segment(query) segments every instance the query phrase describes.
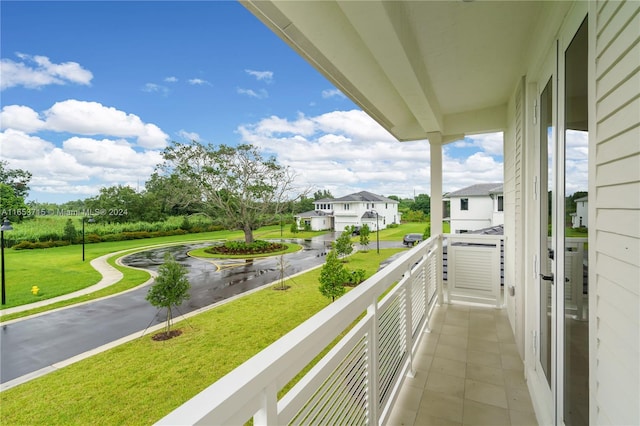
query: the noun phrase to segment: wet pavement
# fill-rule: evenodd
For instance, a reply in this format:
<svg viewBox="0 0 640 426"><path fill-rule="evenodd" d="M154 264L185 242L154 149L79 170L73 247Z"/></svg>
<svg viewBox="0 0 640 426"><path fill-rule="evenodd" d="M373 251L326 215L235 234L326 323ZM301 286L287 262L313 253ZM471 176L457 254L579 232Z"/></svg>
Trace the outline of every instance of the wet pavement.
<svg viewBox="0 0 640 426"><path fill-rule="evenodd" d="M0 384L48 368L55 364L135 333L143 333L146 328L164 322L167 311L155 309L145 298L148 291L148 285L135 290L85 304L3 325L0 334ZM235 259L201 259L189 257L186 252L208 244L193 244L157 248L127 256L121 260L125 265L157 270L162 263L166 252L172 253L176 260L188 269L188 277L191 283L190 298L182 304L174 315L185 314L280 279L280 260L282 256L286 265L285 276L290 276L322 264L333 240L333 233L310 240L287 240L301 245L303 249L295 253L247 261ZM381 243L381 247L399 247L398 243Z"/></svg>

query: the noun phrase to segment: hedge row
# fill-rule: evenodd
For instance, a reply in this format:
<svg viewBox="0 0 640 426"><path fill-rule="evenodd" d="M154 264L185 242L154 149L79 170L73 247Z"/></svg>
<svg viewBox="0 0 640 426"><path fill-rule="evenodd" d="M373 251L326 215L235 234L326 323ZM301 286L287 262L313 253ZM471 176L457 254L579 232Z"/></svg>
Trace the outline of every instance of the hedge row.
<svg viewBox="0 0 640 426"><path fill-rule="evenodd" d="M195 226L188 231L183 229L178 229L166 231L154 231L150 232L146 231L124 232L112 234L100 235L93 233L85 234L85 242L90 243L109 242L142 239L178 235L183 235L191 233L209 232L223 230L222 226L211 225L203 228ZM70 245L70 241L56 240L50 240L48 241L36 241L38 242L25 241L19 242L11 247L16 250L33 249L40 249ZM75 239L72 244L81 244L83 239Z"/></svg>

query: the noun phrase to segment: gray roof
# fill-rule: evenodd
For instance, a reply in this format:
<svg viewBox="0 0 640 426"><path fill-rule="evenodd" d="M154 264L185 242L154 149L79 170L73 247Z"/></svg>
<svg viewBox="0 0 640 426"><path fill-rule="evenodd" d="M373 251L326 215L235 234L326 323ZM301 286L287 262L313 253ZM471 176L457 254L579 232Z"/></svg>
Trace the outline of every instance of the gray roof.
<svg viewBox="0 0 640 426"><path fill-rule="evenodd" d="M504 225L498 225L496 226L480 229L473 231L469 231L470 234L494 235L504 235Z"/></svg>
<svg viewBox="0 0 640 426"><path fill-rule="evenodd" d="M333 213L332 212L328 212L316 210L312 210L312 211L303 212L296 215L294 216L303 217L314 217L329 216Z"/></svg>
<svg viewBox="0 0 640 426"><path fill-rule="evenodd" d="M377 202L394 203L398 203L398 201L379 195L374 194L367 191L362 191L357 193L351 194L338 198L330 201L335 202L347 202L351 201L356 202Z"/></svg>
<svg viewBox="0 0 640 426"><path fill-rule="evenodd" d="M476 196L486 196L492 194L499 193L503 193L503 183L483 183L481 184L477 184L455 191L448 193L446 197L453 197Z"/></svg>

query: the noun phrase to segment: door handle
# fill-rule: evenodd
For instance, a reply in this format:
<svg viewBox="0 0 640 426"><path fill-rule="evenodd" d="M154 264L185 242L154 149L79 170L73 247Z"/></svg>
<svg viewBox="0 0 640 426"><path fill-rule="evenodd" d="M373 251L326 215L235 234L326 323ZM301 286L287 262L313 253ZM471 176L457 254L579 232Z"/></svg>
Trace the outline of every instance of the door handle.
<svg viewBox="0 0 640 426"><path fill-rule="evenodd" d="M540 274L540 278L543 280L552 282L552 285L554 282L554 275L552 274L548 275ZM565 282L569 282L570 281L569 278L565 277Z"/></svg>
<svg viewBox="0 0 640 426"><path fill-rule="evenodd" d="M543 280L547 281L551 281L552 285L554 282L554 275L552 274L548 275L540 274L540 278Z"/></svg>

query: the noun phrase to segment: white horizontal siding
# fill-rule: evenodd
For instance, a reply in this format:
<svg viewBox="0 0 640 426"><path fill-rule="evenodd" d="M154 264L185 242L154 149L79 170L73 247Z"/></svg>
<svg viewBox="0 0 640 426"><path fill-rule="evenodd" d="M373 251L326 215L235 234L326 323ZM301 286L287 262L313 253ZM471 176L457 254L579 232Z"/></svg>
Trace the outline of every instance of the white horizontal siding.
<svg viewBox="0 0 640 426"><path fill-rule="evenodd" d="M595 393L595 409L590 412L596 417L591 419L592 424L640 424L640 306L640 1L601 1L596 6L595 31L595 128L590 128L596 145L590 151L594 156L595 173L590 200L594 202L595 220L590 225L590 243L595 249L595 256L591 256L594 282L591 282L591 297L597 297L594 306L595 325L591 339L595 339L592 368L592 388Z"/></svg>
<svg viewBox="0 0 640 426"><path fill-rule="evenodd" d="M640 210L605 209L599 209L597 214L598 216L599 230L616 234L632 236L636 238L640 238Z"/></svg>
<svg viewBox="0 0 640 426"><path fill-rule="evenodd" d="M599 144L596 151L598 165L609 163L617 160L623 158L636 155L640 150L640 127L635 127L613 139ZM637 55L640 57L640 50Z"/></svg>

